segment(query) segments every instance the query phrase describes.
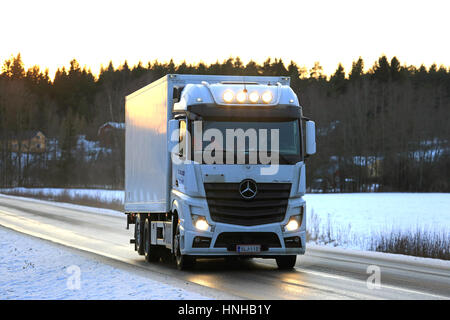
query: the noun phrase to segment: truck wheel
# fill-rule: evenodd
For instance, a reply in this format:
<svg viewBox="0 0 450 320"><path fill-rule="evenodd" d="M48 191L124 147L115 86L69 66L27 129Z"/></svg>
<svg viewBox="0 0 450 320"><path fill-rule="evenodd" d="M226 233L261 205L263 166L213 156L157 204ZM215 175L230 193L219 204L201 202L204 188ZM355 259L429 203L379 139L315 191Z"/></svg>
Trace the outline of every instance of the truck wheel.
<svg viewBox="0 0 450 320"><path fill-rule="evenodd" d="M286 270L293 269L295 265L296 261L296 255L289 255L287 256L277 256L276 258L276 262L278 266L279 269Z"/></svg>
<svg viewBox="0 0 450 320"><path fill-rule="evenodd" d="M181 254L180 245L180 229L178 225L177 227L174 239L174 251L176 263L179 270L186 270L192 268L195 263L195 257L190 256Z"/></svg>
<svg viewBox="0 0 450 320"><path fill-rule="evenodd" d="M150 223L149 219L145 219L144 230L144 236L143 243L145 260L148 262L155 262L159 261L160 255L159 257L158 247L154 245L151 245L151 232Z"/></svg>
<svg viewBox="0 0 450 320"><path fill-rule="evenodd" d="M142 214L137 214L135 224L135 251L137 251L139 255L144 255L143 237L143 233L144 225L145 222L142 216Z"/></svg>

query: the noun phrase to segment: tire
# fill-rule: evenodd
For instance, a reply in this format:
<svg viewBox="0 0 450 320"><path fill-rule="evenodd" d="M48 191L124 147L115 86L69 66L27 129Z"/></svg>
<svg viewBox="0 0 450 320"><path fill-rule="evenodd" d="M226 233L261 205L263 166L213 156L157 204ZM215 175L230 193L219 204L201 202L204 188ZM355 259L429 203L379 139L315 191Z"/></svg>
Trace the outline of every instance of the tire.
<svg viewBox="0 0 450 320"><path fill-rule="evenodd" d="M294 268L296 261L296 255L290 255L286 256L280 256L276 257L276 262L279 269L284 270L289 270Z"/></svg>
<svg viewBox="0 0 450 320"><path fill-rule="evenodd" d="M143 246L145 259L148 262L155 262L159 261L160 256L159 253L159 249L156 245L151 245L151 230L149 218L145 219L144 228Z"/></svg>
<svg viewBox="0 0 450 320"><path fill-rule="evenodd" d="M180 245L180 230L179 225L177 225L176 232L174 238L173 245L174 243L174 252L176 264L178 269L181 270L186 270L190 269L194 266L195 262L195 257L181 254Z"/></svg>
<svg viewBox="0 0 450 320"><path fill-rule="evenodd" d="M137 214L135 224L135 252L136 250L139 255L144 255L143 235L144 227L145 220L143 214Z"/></svg>

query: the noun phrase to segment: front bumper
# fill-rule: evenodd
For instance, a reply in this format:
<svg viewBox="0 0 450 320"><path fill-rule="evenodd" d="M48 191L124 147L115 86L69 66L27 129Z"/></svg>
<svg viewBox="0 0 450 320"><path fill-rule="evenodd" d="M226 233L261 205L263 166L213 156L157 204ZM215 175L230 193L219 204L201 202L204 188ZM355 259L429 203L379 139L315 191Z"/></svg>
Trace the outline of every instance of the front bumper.
<svg viewBox="0 0 450 320"><path fill-rule="evenodd" d="M258 253L251 254L251 256L261 256L290 255L305 254L306 232L301 227L298 231L290 232L283 232L280 224L276 223L254 226L245 226L217 223L215 225L214 231L210 232L204 232L189 230L183 230L181 234L181 253L186 255L207 256L246 256L250 254L244 254L238 253L231 248L216 247L216 243L218 238L221 233L228 233L232 232L249 234L253 232L260 233L274 233L278 238L280 243L279 247L264 246L264 242L260 244L263 245L262 250ZM199 248L193 247L194 239L196 236L212 238L209 247ZM290 237L300 237L301 247L289 248L286 247L284 239ZM229 243L230 246L241 244L245 245L249 243Z"/></svg>

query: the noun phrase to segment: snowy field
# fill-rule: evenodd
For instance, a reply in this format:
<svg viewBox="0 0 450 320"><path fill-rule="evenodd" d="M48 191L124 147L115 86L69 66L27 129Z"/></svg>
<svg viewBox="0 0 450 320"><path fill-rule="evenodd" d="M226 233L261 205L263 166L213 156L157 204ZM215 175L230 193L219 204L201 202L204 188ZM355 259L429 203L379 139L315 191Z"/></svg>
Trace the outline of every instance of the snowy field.
<svg viewBox="0 0 450 320"><path fill-rule="evenodd" d="M450 235L450 193L359 193L343 194L335 193L333 194L309 194L305 195L307 206L307 226L310 233L318 238L314 242L330 245L362 250L368 250L374 238L400 231L404 232L421 230L427 232L443 234L448 239ZM124 202L124 192L120 190L78 189L36 188L32 189L20 188L0 190L9 191L13 190L32 195L38 193L48 195L56 195L67 194L74 198L79 197L89 197L105 202ZM334 241L326 241L326 237Z"/></svg>
<svg viewBox="0 0 450 320"><path fill-rule="evenodd" d="M377 231L394 228L404 228L409 229L419 227L439 228L443 226L450 227L450 194L446 193L352 193L348 194L307 194L305 198L307 205L307 210L310 215L312 210L322 219L326 220L329 214L333 222L338 225L343 226L350 224L356 230L363 232Z"/></svg>
<svg viewBox="0 0 450 320"><path fill-rule="evenodd" d="M74 198L89 197L93 199L97 199L102 202L114 202L114 201L124 203L124 191L120 190L89 189L76 189L54 188L3 188L5 189L0 189L0 193L17 192L31 195L36 194L44 195L49 196L54 196L67 195L70 197Z"/></svg>
<svg viewBox="0 0 450 320"><path fill-rule="evenodd" d="M362 193L340 194L305 194L309 230L319 229L319 233L324 234L330 231L334 237L340 240L338 245L360 249L367 249L371 240L376 237L397 232L421 231L445 234L450 238L450 194L446 193Z"/></svg>
<svg viewBox="0 0 450 320"><path fill-rule="evenodd" d="M201 295L178 288L131 273L76 254L64 248L40 239L27 236L0 227L0 300L9 299L82 299L135 299L210 299Z"/></svg>

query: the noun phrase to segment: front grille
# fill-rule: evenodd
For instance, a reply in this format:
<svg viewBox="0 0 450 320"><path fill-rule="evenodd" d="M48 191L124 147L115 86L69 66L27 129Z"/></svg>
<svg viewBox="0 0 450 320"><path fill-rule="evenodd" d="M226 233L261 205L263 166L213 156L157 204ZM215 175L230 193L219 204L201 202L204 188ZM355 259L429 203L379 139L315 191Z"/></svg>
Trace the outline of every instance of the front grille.
<svg viewBox="0 0 450 320"><path fill-rule="evenodd" d="M219 222L247 226L251 226L271 223L280 222L284 219L286 211L291 187L291 183L257 183L258 190L256 196L251 200L247 200L242 198L239 192L239 183L205 183L204 185L209 209L212 220Z"/></svg>
<svg viewBox="0 0 450 320"><path fill-rule="evenodd" d="M269 248L280 248L281 244L279 238L276 233L268 232L224 232L219 234L214 245L215 248L227 248L234 251L236 249L236 245L240 244L247 245L261 245L261 248L263 251Z"/></svg>

